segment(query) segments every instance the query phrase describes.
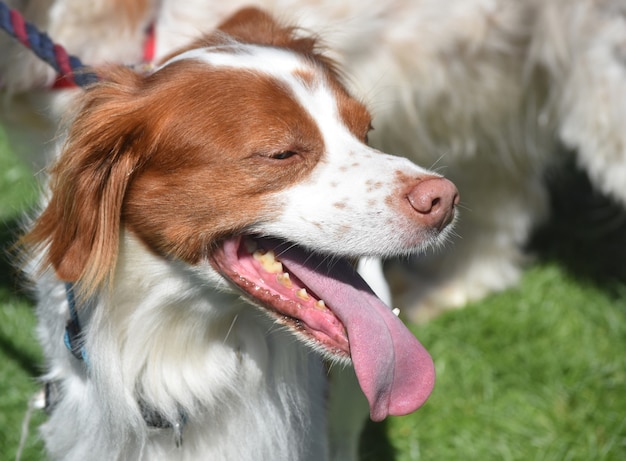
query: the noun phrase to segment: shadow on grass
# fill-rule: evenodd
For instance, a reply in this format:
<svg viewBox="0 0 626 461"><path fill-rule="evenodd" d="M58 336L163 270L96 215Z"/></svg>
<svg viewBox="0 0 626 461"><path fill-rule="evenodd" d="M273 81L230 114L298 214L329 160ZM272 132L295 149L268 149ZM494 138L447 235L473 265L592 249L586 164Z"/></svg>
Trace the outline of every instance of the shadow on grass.
<svg viewBox="0 0 626 461"><path fill-rule="evenodd" d="M5 293L11 293L11 296L25 301L29 300L24 289L26 285L24 281L20 276L19 271L12 262L11 251L11 247L15 242L20 232L20 226L16 220L4 220L0 222L0 288ZM39 367L39 358L35 355L26 351L17 344L13 339L16 332L10 332L13 334L7 335L0 332L0 348L8 356L13 358L26 373L33 377L38 377L41 371Z"/></svg>
<svg viewBox="0 0 626 461"><path fill-rule="evenodd" d="M550 221L536 231L529 247L543 261L556 262L576 278L593 283L611 294L624 296L624 288L626 281L626 210L622 207L593 188L586 174L575 166L572 154L569 159L565 169L552 174L549 179L552 213Z"/></svg>
<svg viewBox="0 0 626 461"><path fill-rule="evenodd" d="M12 340L12 338L0 333L0 348L6 355L11 357L14 362L32 378L40 378L42 371L39 358L34 354L29 353L16 345Z"/></svg>
<svg viewBox="0 0 626 461"><path fill-rule="evenodd" d="M359 451L360 453L360 461L391 461L395 460L396 456L395 450L391 444L387 435L387 422L385 421L376 423L368 420L361 436Z"/></svg>
<svg viewBox="0 0 626 461"><path fill-rule="evenodd" d="M20 227L17 221L13 219L7 220L0 220L0 286L8 289L14 292L19 291L20 286L20 282L17 269L12 263L11 248L19 236L20 231Z"/></svg>

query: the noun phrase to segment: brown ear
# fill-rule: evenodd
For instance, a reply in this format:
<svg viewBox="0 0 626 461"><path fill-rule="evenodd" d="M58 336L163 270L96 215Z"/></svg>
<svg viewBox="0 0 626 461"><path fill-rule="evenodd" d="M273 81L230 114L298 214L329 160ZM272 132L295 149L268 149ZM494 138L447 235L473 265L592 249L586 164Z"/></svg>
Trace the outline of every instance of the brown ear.
<svg viewBox="0 0 626 461"><path fill-rule="evenodd" d="M30 231L22 240L23 244L40 250L47 249L47 264L53 266L59 278L65 281L78 282L81 291L90 293L111 276L115 266L119 240L121 210L125 193L130 179L144 154L138 147L141 141L143 130L137 109L133 107L133 95L140 77L127 69L118 69L107 74L107 83L100 84L88 90L81 110L72 125L62 155L51 171L50 186L50 200Z"/></svg>

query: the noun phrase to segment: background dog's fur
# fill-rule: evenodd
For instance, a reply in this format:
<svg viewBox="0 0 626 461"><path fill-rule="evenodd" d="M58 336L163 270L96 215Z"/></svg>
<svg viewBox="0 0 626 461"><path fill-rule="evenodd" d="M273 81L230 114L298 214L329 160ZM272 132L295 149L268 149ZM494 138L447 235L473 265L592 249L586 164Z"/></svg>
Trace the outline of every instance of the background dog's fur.
<svg viewBox="0 0 626 461"><path fill-rule="evenodd" d="M375 116L371 144L439 169L459 184L465 210L457 232L461 237L444 253L394 265L392 285L397 306L417 312L418 317L430 315L428 310L411 310L416 306L457 306L516 283L527 257L523 249L533 228L550 213L544 177L546 170L561 163L559 144L573 150L597 189L626 204L626 133L622 122L626 118L625 5L621 0L455 0L443 3L437 0L350 1L273 0L222 2L206 0L133 2L102 0L86 4L75 0L38 1L14 0L29 16L87 63L117 62L134 63L140 61L145 28L152 22L156 24L157 56L162 56L218 22L242 4L256 3L321 35L347 72L359 94L364 94ZM13 144L27 147L24 154L37 168L45 163L32 156L55 131L65 96L33 93L32 88L53 81L52 73L24 50L3 40L3 49L10 50L0 58L0 74L6 89L27 104L14 104L3 114L27 129L28 140L35 141L36 148L22 139ZM20 134L13 123L8 134ZM32 127L45 128L33 136Z"/></svg>

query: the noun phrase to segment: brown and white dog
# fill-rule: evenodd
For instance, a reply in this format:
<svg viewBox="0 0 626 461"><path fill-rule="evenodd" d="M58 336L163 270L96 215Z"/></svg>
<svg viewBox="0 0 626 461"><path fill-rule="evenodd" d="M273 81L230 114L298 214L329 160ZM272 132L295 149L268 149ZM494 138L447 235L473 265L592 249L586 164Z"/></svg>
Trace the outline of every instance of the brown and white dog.
<svg viewBox="0 0 626 461"><path fill-rule="evenodd" d="M364 256L386 257L412 254L446 240L459 198L453 183L402 158L386 155L366 145L371 119L364 105L346 91L332 62L319 51L314 39L297 35L257 9L245 9L226 21L219 29L166 59L154 72L144 76L122 66L102 68L105 79L87 90L71 123L62 154L52 169L45 207L22 242L33 260L30 265L38 296L39 333L47 361L50 417L41 429L51 458L69 460L153 459L286 460L354 459L363 416L362 398L350 388L352 363L373 420L412 412L426 400L433 386L434 370L430 356L412 334L358 276L348 260ZM333 394L335 385L349 389L342 397Z"/></svg>
<svg viewBox="0 0 626 461"><path fill-rule="evenodd" d="M420 164L440 168L462 191L465 212L455 231L462 236L443 253L412 260L404 285L396 287L395 302L405 312L414 305L458 306L516 283L526 258L525 249L531 230L548 215L548 195L543 175L563 158L559 143L572 150L596 187L626 206L626 101L626 4L621 0L385 0L233 0L228 2L213 0L91 0L8 0L88 64L116 63L135 64L142 60L146 28L153 22L156 33L156 57L162 57L232 14L241 5L256 4L321 35L335 59L353 78L351 91L364 95L374 116L371 144L386 152L404 155ZM0 78L13 103L0 113L12 138L25 131L17 147L36 145L23 151L26 159L35 151L40 157L30 163L41 169L41 145L53 136L69 92L33 91L33 87L50 85L54 80L53 73L18 45L12 46L1 37Z"/></svg>

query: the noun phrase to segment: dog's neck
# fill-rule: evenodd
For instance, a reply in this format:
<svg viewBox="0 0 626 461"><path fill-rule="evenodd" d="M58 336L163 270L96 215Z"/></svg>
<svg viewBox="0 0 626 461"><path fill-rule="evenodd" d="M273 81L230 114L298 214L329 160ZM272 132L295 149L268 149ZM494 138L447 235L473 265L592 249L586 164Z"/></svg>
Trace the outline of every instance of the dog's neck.
<svg viewBox="0 0 626 461"><path fill-rule="evenodd" d="M90 312L81 312L81 320L90 342L84 345L90 362L76 367L78 360L65 351L72 368L80 371L71 377L65 387L82 386L82 398L94 399L100 405L101 425L111 426L111 441L127 440L129 445L122 448L161 459L164 453L190 450L212 459L208 454L215 452L215 459L299 459L317 452L313 440L318 442L324 438L324 369L321 360L252 306L242 300L225 285L209 265L192 267L156 256L129 233L123 233L115 278L109 290L99 293ZM173 423L184 414L185 422L182 447L176 448L173 430L148 428L140 415L143 404ZM246 447L255 447L255 453L240 453ZM79 397L72 406L82 410ZM249 442L239 445L234 441L246 438ZM211 287L221 283L223 291ZM224 446L225 441L231 441L233 446Z"/></svg>

